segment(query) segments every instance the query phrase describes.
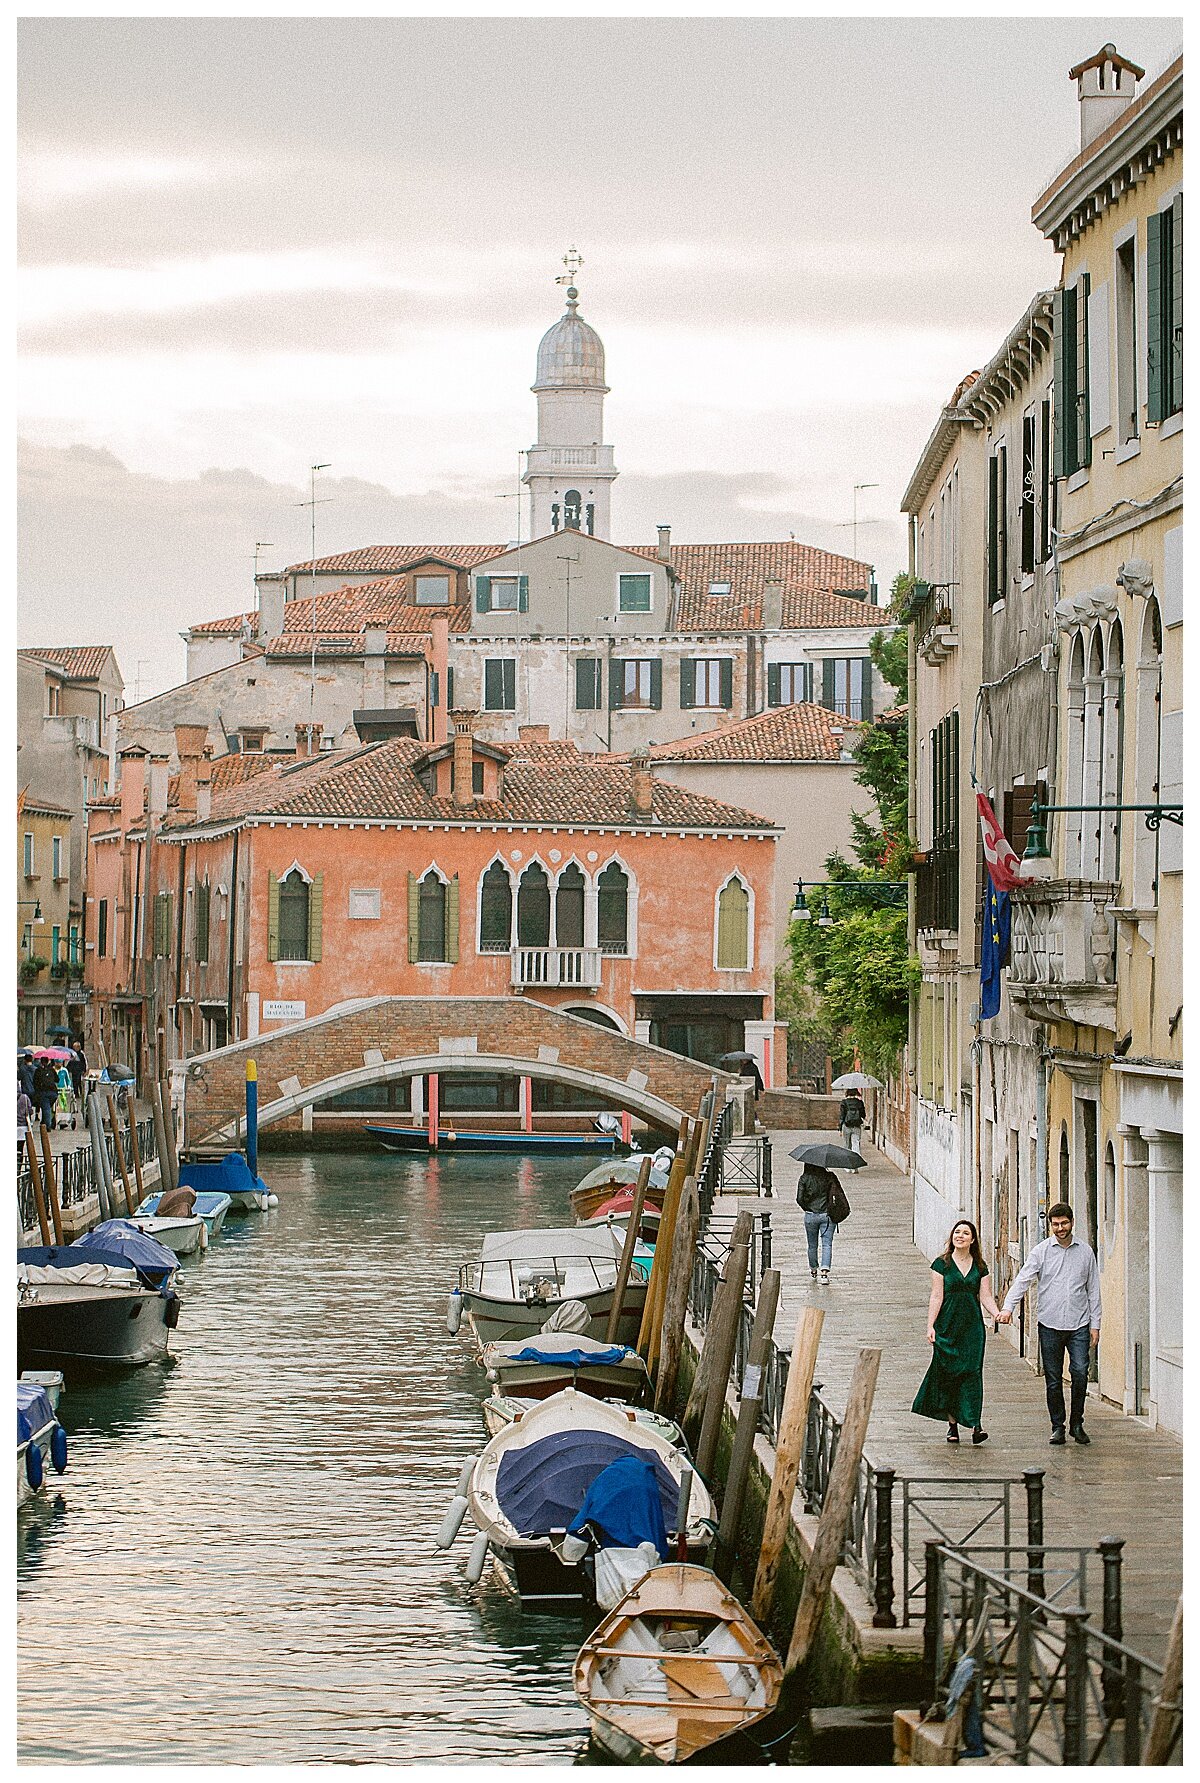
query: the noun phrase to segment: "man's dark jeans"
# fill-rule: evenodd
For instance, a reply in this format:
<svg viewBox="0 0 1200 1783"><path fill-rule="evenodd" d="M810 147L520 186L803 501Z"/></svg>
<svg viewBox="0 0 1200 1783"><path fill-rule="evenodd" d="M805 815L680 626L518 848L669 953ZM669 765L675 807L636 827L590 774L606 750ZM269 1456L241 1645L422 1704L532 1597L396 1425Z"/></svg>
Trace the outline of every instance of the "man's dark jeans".
<svg viewBox="0 0 1200 1783"><path fill-rule="evenodd" d="M1045 1380L1047 1404L1052 1427L1056 1430L1062 1429L1066 1421L1062 1377L1065 1356L1069 1358L1071 1389L1070 1427L1072 1431L1083 1424L1090 1357L1090 1328L1086 1325L1070 1332L1039 1325L1038 1331L1040 1354Z"/></svg>
<svg viewBox="0 0 1200 1783"><path fill-rule="evenodd" d="M42 1124L48 1131L53 1131L55 1126L57 1095L42 1094L38 1098Z"/></svg>

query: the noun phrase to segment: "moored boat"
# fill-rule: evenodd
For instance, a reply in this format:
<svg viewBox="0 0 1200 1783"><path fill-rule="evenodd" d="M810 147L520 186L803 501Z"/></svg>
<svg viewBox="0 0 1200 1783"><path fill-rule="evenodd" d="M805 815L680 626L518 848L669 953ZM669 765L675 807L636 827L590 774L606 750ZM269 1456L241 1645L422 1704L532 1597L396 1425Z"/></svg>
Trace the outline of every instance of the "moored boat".
<svg viewBox="0 0 1200 1783"><path fill-rule="evenodd" d="M483 1402L481 1408L485 1428L490 1438L533 1409L541 1402L533 1398L504 1394L497 1390ZM646 1406L630 1406L615 1400L604 1401L625 1412L638 1426L650 1429L683 1453L687 1454L687 1445L681 1429L675 1422Z"/></svg>
<svg viewBox="0 0 1200 1783"><path fill-rule="evenodd" d="M701 1566L671 1562L648 1571L600 1623L581 1649L574 1666L574 1688L589 1716L593 1742L618 1761L669 1764L700 1760L709 1763L737 1763L756 1756L751 1730L771 1713L778 1699L784 1673L779 1658L753 1621L716 1574Z"/></svg>
<svg viewBox="0 0 1200 1783"><path fill-rule="evenodd" d="M588 1221L607 1200L636 1184L644 1160L642 1156L614 1159L589 1171L568 1195L573 1216L581 1223ZM652 1201L658 1202L668 1181L669 1163L661 1150L654 1157L648 1179L647 1194Z"/></svg>
<svg viewBox="0 0 1200 1783"><path fill-rule="evenodd" d="M154 1238L180 1257L190 1255L206 1247L208 1234L205 1222L199 1214L188 1216L159 1216L152 1213L143 1214L140 1210L128 1222L142 1232Z"/></svg>
<svg viewBox="0 0 1200 1783"><path fill-rule="evenodd" d="M465 1314L469 1329L481 1348L491 1342L533 1336L549 1323L568 1300L580 1302L587 1316L586 1335L604 1339L625 1235L618 1229L607 1225L594 1228L539 1228L486 1234L477 1260L460 1268L455 1313ZM624 1296L617 1340L634 1342L640 1326L649 1272L649 1257L635 1254Z"/></svg>
<svg viewBox="0 0 1200 1783"><path fill-rule="evenodd" d="M220 1233L231 1204L229 1196L223 1192L211 1191L195 1192L194 1213L202 1218L210 1240ZM137 1217L156 1214L161 1197L160 1192L144 1197L137 1210Z"/></svg>
<svg viewBox="0 0 1200 1783"><path fill-rule="evenodd" d="M493 1342L485 1346L480 1361L501 1394L539 1400L570 1386L596 1398L632 1401L645 1397L649 1379L644 1359L633 1348L562 1330L541 1332L528 1338Z"/></svg>
<svg viewBox="0 0 1200 1783"><path fill-rule="evenodd" d="M28 1371L17 1380L17 1509L42 1486L47 1460L57 1473L64 1473L67 1465L67 1440L56 1415L58 1399L62 1389L63 1377L61 1371Z"/></svg>
<svg viewBox="0 0 1200 1783"><path fill-rule="evenodd" d="M60 1367L67 1370L141 1365L166 1355L169 1333L178 1323L180 1301L177 1291L178 1260L173 1252L127 1220L109 1220L67 1246L27 1247L17 1250L17 1306L18 1366L22 1368Z"/></svg>
<svg viewBox="0 0 1200 1783"><path fill-rule="evenodd" d="M610 1153L616 1150L617 1141L609 1135L562 1133L498 1132L439 1128L437 1150L451 1152L534 1154ZM408 1128L365 1125L363 1131L390 1151L423 1153L431 1150L428 1128Z"/></svg>
<svg viewBox="0 0 1200 1783"><path fill-rule="evenodd" d="M226 1212L238 1214L266 1210L276 1200L261 1177L252 1173L243 1154L232 1150L222 1158L207 1158L195 1156L180 1160L179 1185L192 1188L197 1193L208 1192L228 1195L230 1205Z"/></svg>

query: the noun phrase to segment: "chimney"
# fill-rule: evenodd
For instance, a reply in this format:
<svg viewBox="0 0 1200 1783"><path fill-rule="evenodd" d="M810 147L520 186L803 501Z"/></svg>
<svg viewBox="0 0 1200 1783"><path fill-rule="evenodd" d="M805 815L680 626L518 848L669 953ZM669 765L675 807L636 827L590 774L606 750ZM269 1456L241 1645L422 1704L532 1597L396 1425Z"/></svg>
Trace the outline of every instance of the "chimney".
<svg viewBox="0 0 1200 1783"><path fill-rule="evenodd" d="M145 806L146 777L147 773L147 753L139 746L134 746L123 752L120 758L120 772L121 820L122 828L126 829L140 823Z"/></svg>
<svg viewBox="0 0 1200 1783"><path fill-rule="evenodd" d="M1069 77L1077 82L1080 110L1080 151L1086 150L1133 101L1137 82L1145 71L1120 55L1109 41L1096 53L1070 70Z"/></svg>
<svg viewBox="0 0 1200 1783"><path fill-rule="evenodd" d="M671 530L670 525L660 523L657 527L658 540L657 555L659 560L665 563L670 563L670 546Z"/></svg>
<svg viewBox="0 0 1200 1783"><path fill-rule="evenodd" d="M149 776L149 799L147 808L151 816L161 818L166 815L168 794L168 758L164 755L150 757Z"/></svg>
<svg viewBox="0 0 1200 1783"><path fill-rule="evenodd" d="M297 758L303 759L319 753L323 725L317 722L309 723L305 722L295 724L295 751Z"/></svg>
<svg viewBox="0 0 1200 1783"><path fill-rule="evenodd" d="M212 790L211 786L213 767L211 760L206 756L196 764L195 811L198 823L208 821L211 816Z"/></svg>
<svg viewBox="0 0 1200 1783"><path fill-rule="evenodd" d="M192 814L196 808L197 769L207 741L207 726L178 724L174 727L175 745L180 766L177 788L177 807L181 814Z"/></svg>
<svg viewBox="0 0 1200 1783"><path fill-rule="evenodd" d="M768 577L764 583L762 603L762 628L767 631L780 630L782 625L783 580L778 577Z"/></svg>
<svg viewBox="0 0 1200 1783"><path fill-rule="evenodd" d="M381 656L386 654L387 648L387 626L368 622L364 628L364 653L368 656Z"/></svg>
<svg viewBox="0 0 1200 1783"><path fill-rule="evenodd" d="M471 709L459 709L450 714L453 727L453 803L459 807L466 807L474 803L473 772L473 735L477 712Z"/></svg>
<svg viewBox="0 0 1200 1783"><path fill-rule="evenodd" d="M630 755L632 811L635 817L649 820L653 814L653 778L650 771L648 756L643 753Z"/></svg>
<svg viewBox="0 0 1200 1783"><path fill-rule="evenodd" d="M280 634L284 630L285 606L284 578L279 573L264 573L255 578L258 614L257 619L257 636L260 641L265 641Z"/></svg>
<svg viewBox="0 0 1200 1783"><path fill-rule="evenodd" d="M431 710L429 742L442 745L448 740L449 656L448 648L449 616L445 613L432 613L430 626L431 638L428 655L429 666L437 677L438 698Z"/></svg>
<svg viewBox="0 0 1200 1783"><path fill-rule="evenodd" d="M546 724L518 724L518 734L520 741L528 743L550 742L550 725Z"/></svg>

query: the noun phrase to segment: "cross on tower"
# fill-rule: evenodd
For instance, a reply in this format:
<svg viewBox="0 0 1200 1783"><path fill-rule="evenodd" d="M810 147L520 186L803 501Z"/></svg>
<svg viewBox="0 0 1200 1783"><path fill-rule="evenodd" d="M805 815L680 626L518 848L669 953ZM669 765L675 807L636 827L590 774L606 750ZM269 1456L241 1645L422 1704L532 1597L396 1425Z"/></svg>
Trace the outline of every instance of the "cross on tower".
<svg viewBox="0 0 1200 1783"><path fill-rule="evenodd" d="M584 262L573 245L563 257L563 264L567 269L567 273L556 278L556 283L560 285L574 285L577 272Z"/></svg>

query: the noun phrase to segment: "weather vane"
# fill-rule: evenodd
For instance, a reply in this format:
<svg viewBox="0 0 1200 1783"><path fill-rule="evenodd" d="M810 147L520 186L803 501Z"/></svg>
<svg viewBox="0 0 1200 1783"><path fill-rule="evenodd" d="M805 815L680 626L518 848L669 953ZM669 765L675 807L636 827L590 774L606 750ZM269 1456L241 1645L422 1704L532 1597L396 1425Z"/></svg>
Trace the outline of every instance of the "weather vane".
<svg viewBox="0 0 1200 1783"><path fill-rule="evenodd" d="M563 264L568 269L566 273L556 278L556 283L560 285L573 286L576 281L576 274L584 262L573 245L563 257Z"/></svg>

